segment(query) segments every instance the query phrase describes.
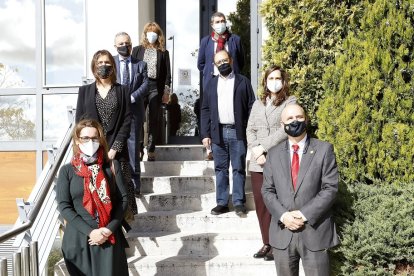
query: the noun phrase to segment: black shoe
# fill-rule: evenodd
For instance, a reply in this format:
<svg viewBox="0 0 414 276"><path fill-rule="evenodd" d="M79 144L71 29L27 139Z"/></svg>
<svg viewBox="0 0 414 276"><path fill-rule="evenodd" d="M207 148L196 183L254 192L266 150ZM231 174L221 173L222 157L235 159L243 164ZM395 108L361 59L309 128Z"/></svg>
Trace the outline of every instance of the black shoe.
<svg viewBox="0 0 414 276"><path fill-rule="evenodd" d="M218 205L212 209L211 212L212 215L218 215L229 212L229 208L226 206Z"/></svg>
<svg viewBox="0 0 414 276"><path fill-rule="evenodd" d="M234 206L235 211L236 215L241 216L241 215L245 215L247 212L246 207L243 205L236 205L238 206Z"/></svg>
<svg viewBox="0 0 414 276"><path fill-rule="evenodd" d="M141 193L139 189L135 189L134 192L134 196L136 197L140 197L141 195Z"/></svg>
<svg viewBox="0 0 414 276"><path fill-rule="evenodd" d="M271 246L269 245L263 245L261 249L252 256L255 258L264 258L271 250Z"/></svg>
<svg viewBox="0 0 414 276"><path fill-rule="evenodd" d="M271 248L265 256L264 255L264 260L267 261L273 261L274 259L274 257Z"/></svg>

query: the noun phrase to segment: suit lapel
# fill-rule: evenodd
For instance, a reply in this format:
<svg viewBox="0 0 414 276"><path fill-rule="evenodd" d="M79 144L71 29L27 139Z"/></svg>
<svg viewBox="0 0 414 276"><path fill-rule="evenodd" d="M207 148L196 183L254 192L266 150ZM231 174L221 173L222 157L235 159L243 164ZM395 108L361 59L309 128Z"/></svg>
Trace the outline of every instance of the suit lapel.
<svg viewBox="0 0 414 276"><path fill-rule="evenodd" d="M279 157L280 155L282 170L279 172L276 173L286 173L288 174L286 178L290 180L288 184L290 190L293 192L292 180L291 175L291 160L290 156L289 143L286 139L285 146L281 151Z"/></svg>
<svg viewBox="0 0 414 276"><path fill-rule="evenodd" d="M302 158L300 162L299 170L296 187L296 194L302 184L304 177L306 174L309 168L313 158L315 156L316 150L311 142L311 138L308 138L306 142L305 148L303 154L302 153Z"/></svg>

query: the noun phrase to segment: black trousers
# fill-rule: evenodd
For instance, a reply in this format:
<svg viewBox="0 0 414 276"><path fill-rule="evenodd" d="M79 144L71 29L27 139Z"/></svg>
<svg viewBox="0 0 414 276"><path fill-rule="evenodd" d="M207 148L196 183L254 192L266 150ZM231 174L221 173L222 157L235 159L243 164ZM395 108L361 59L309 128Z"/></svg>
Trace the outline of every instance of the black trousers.
<svg viewBox="0 0 414 276"><path fill-rule="evenodd" d="M148 126L148 147L147 145L148 152L154 152L155 150L155 146L157 142L159 133L158 129L159 127L158 123L160 104L160 99L158 95L158 91L155 89L156 90L151 90L151 92L149 96L148 97L148 122L147 120Z"/></svg>

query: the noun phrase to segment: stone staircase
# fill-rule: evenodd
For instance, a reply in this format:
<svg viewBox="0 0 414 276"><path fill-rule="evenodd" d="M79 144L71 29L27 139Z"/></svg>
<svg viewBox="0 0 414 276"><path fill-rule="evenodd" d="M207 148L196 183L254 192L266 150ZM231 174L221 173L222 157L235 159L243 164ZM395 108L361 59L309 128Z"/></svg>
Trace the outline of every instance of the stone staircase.
<svg viewBox="0 0 414 276"><path fill-rule="evenodd" d="M258 222L254 209L254 205L249 175L246 182L247 215L243 217L237 216L233 211L219 216L210 215L210 210L216 205L215 198L215 181L213 161L204 161L205 153L201 145L173 145L157 147L157 162L142 162L142 196L137 200L139 213L136 217L132 229L127 236L130 247L127 251L130 275L202 275L276 275L274 262L251 257L262 245Z"/></svg>

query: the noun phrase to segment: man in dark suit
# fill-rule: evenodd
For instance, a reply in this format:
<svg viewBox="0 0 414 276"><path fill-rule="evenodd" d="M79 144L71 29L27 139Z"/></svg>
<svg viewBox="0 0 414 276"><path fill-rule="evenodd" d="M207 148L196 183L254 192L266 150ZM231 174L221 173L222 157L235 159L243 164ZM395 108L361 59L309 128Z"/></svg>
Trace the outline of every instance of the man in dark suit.
<svg viewBox="0 0 414 276"><path fill-rule="evenodd" d="M305 275L325 276L330 275L328 249L339 244L335 225L332 219L331 208L335 200L338 189L338 172L333 147L330 143L309 137L306 132L306 118L304 110L301 106L295 104L286 106L281 115L281 124L288 136L288 140L274 147L269 150L264 168L264 180L262 188L262 193L265 204L272 216L270 228L270 243L273 248L273 253L276 265L277 275L299 275L299 260L302 259Z"/></svg>
<svg viewBox="0 0 414 276"><path fill-rule="evenodd" d="M212 79L207 83L202 103L201 114L201 136L203 144L207 149L211 146L213 154L216 177L216 198L217 206L210 211L214 215L218 215L229 211L228 205L229 197L229 167L231 162L233 177L232 202L237 215L242 215L246 213L245 202L245 172L247 147L246 136L246 128L251 108L255 100L255 96L250 81L245 77L232 71L232 59L227 51L223 50L216 53L214 57L214 63L218 68L220 74Z"/></svg>
<svg viewBox="0 0 414 276"><path fill-rule="evenodd" d="M203 90L204 90L209 80L220 73L214 65L213 59L216 52L223 50L226 50L230 55L233 61L232 68L234 73L239 74L244 66L244 54L241 42L240 37L229 32L226 25L226 19L224 14L220 12L217 12L212 15L210 24L213 30L211 34L202 38L198 54L197 68L203 73Z"/></svg>
<svg viewBox="0 0 414 276"><path fill-rule="evenodd" d="M141 188L140 173L141 131L143 127L143 122L145 114L144 101L149 93L147 71L147 64L131 56L131 52L132 48L130 36L124 32L120 32L115 37L115 48L117 49L118 55L114 56L117 72L117 82L129 87L131 98L131 107L132 115L130 136L127 140L129 156L129 160L131 167L131 175L134 186L136 196L140 195L140 186Z"/></svg>

